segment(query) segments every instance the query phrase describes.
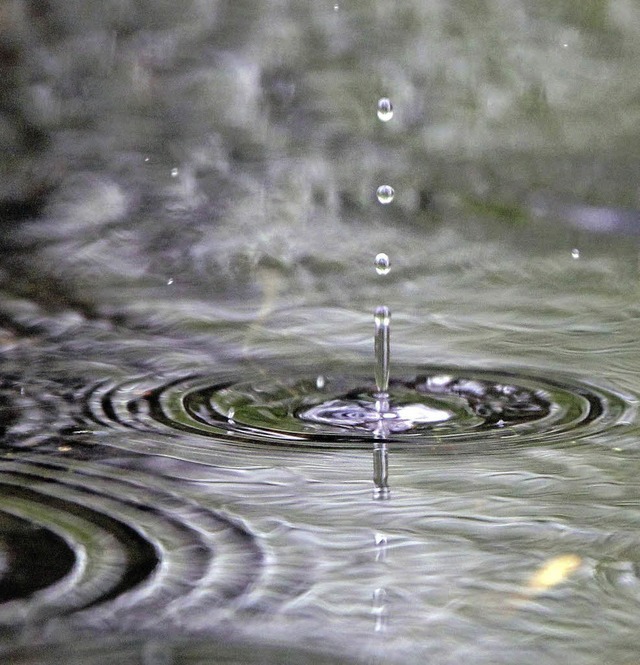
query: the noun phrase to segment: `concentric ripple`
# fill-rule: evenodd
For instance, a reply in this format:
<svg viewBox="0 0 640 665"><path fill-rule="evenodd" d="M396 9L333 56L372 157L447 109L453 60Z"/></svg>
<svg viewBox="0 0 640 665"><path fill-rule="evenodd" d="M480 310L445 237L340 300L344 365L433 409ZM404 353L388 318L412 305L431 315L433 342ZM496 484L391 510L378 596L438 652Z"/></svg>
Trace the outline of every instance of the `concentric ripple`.
<svg viewBox="0 0 640 665"><path fill-rule="evenodd" d="M117 468L70 460L56 462L43 456L34 455L0 462L0 626L9 627L75 613L81 624L118 625L130 621L140 628L145 621L176 620L192 611L206 611L212 619L216 610L228 610L238 605L262 575L264 554L254 537L238 520L157 488L140 474L129 474L123 479Z"/></svg>
<svg viewBox="0 0 640 665"><path fill-rule="evenodd" d="M544 445L601 432L619 421L632 406L624 397L605 389L562 377L550 378L505 371L467 370L448 368L403 369L391 383L387 397L376 396L372 378L349 371L341 374L311 377L288 371L286 379L264 378L233 381L220 377L188 377L161 384L143 380L120 386L99 387L85 403L85 412L94 422L149 431L183 431L214 438L221 442L238 442L302 446L366 448L373 437L388 439L395 446L408 446L447 451L453 446L505 446L511 444Z"/></svg>

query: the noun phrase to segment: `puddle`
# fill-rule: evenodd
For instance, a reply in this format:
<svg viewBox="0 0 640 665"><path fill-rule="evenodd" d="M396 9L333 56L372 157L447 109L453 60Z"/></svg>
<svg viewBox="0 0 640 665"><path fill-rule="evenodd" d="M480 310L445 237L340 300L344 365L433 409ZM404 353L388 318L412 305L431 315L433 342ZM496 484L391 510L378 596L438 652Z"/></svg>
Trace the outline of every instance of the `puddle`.
<svg viewBox="0 0 640 665"><path fill-rule="evenodd" d="M13 663L206 662L590 664L636 662L639 580L638 379L637 115L640 14L627 2L558 3L542 9L529 3L376 2L187 2L179 8L158 2L134 12L107 2L80 12L66 3L12 4L0 17L6 87L0 106L0 139L7 155L0 190L0 443L0 653Z"/></svg>

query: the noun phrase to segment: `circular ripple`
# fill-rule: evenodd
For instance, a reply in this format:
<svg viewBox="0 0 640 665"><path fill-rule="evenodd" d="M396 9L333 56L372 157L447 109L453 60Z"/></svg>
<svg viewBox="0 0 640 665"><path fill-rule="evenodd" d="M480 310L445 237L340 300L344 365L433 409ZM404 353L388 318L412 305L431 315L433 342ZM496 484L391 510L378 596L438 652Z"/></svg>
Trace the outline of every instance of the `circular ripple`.
<svg viewBox="0 0 640 665"><path fill-rule="evenodd" d="M434 371L391 383L389 395L390 410L382 413L387 425L383 436L396 444L435 445L467 444L526 437L549 442L579 430L592 431L615 419L624 407L614 396L580 386L529 377L475 371L464 375L443 371ZM281 382L250 382L227 385L176 384L154 395L152 414L168 423L227 438L287 443L367 447L379 424L374 386L365 379L344 380L327 378L321 391L316 381L292 380Z"/></svg>
<svg viewBox="0 0 640 665"><path fill-rule="evenodd" d="M184 431L214 438L219 441L273 444L308 447L368 448L372 438L386 438L396 446L427 448L446 451L467 446L541 445L570 440L603 431L620 420L630 407L624 398L610 391L561 377L550 378L505 371L467 370L448 368L421 368L396 372L400 376L390 383L388 403L381 406L371 379L348 372L341 376L304 377L288 371L288 378L233 381L218 377L188 377L160 385L142 381L100 389L92 394L89 403L94 422L148 431Z"/></svg>
<svg viewBox="0 0 640 665"><path fill-rule="evenodd" d="M73 550L63 538L50 529L36 525L25 519L4 511L0 511L0 533L2 537L0 541L0 603L4 603L20 598L25 598L60 581L72 572L75 562Z"/></svg>
<svg viewBox="0 0 640 665"><path fill-rule="evenodd" d="M146 483L142 474L130 474L123 480L118 469L70 460L63 464L36 455L0 463L0 626L11 626L77 612L81 624L121 626L130 622L138 628L163 616L165 621L204 611L213 620L215 611L238 607L263 573L264 554L253 536L239 521Z"/></svg>

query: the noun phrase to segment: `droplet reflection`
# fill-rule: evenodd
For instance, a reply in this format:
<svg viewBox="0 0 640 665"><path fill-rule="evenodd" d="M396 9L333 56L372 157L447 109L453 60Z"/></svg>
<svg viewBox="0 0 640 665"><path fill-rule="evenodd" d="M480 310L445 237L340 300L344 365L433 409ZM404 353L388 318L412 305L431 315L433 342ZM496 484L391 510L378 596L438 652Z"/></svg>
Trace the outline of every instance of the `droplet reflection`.
<svg viewBox="0 0 640 665"><path fill-rule="evenodd" d="M377 115L380 120L384 122L388 122L393 116L393 107L391 102L388 98L384 97L378 100L377 107Z"/></svg>

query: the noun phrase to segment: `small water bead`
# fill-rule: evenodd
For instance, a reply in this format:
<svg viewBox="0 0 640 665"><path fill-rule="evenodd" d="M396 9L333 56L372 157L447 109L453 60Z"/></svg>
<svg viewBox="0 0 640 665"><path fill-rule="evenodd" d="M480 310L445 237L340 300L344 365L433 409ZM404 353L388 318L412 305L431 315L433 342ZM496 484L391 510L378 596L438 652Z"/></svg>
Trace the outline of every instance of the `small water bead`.
<svg viewBox="0 0 640 665"><path fill-rule="evenodd" d="M380 120L384 122L388 122L393 116L393 107L391 102L388 98L384 98L379 99L377 105L377 115Z"/></svg>
<svg viewBox="0 0 640 665"><path fill-rule="evenodd" d="M378 201L382 204L388 204L392 202L394 198L395 194L395 190L391 186L387 185L382 185L378 187L376 193Z"/></svg>
<svg viewBox="0 0 640 665"><path fill-rule="evenodd" d="M574 260L576 260L580 258L580 253L579 249L575 248L571 250L571 255Z"/></svg>
<svg viewBox="0 0 640 665"><path fill-rule="evenodd" d="M176 177L179 175L179 171L178 168L172 168L171 173L171 177L175 178Z"/></svg>
<svg viewBox="0 0 640 665"><path fill-rule="evenodd" d="M380 253L376 255L374 262L376 271L378 275L387 275L390 270L390 261L388 255L385 253Z"/></svg>

